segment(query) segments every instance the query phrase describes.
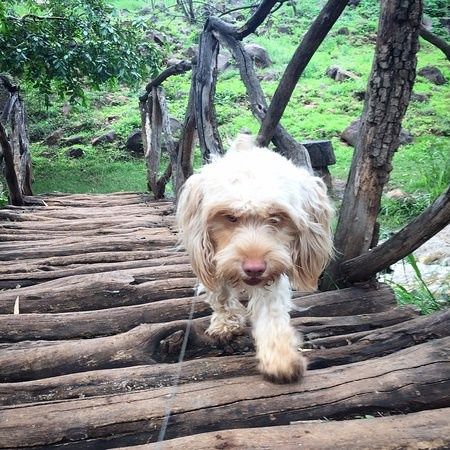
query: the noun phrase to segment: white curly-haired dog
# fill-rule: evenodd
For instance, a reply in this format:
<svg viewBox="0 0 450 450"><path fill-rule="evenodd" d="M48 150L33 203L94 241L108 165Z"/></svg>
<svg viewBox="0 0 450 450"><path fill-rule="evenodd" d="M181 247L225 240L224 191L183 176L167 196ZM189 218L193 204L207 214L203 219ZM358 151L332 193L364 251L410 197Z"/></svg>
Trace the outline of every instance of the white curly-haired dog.
<svg viewBox="0 0 450 450"><path fill-rule="evenodd" d="M214 311L207 333L212 337L227 339L241 332L249 315L252 325L260 371L271 381L282 383L298 381L306 369L305 359L298 353L299 336L290 324L291 287L303 291L316 290L318 279L329 259L332 249L330 226L332 211L324 182L304 169L297 167L280 155L266 148L258 148L250 135L239 135L226 155L205 166L188 179L179 197L177 217L181 240L190 256L193 269L207 292L207 300ZM249 298L247 312L238 298L243 290Z"/></svg>

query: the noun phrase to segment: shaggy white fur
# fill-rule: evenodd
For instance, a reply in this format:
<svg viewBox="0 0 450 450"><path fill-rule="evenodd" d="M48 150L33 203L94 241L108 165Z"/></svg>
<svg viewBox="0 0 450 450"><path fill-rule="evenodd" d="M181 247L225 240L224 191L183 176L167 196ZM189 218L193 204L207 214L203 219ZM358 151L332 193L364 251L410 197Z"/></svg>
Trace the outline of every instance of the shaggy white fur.
<svg viewBox="0 0 450 450"><path fill-rule="evenodd" d="M332 251L330 227L332 210L323 181L276 153L256 146L251 136L240 134L224 157L216 159L187 180L179 198L177 217L181 240L189 254L194 271L207 291L207 298L214 311L207 333L221 339L227 339L242 331L248 314L252 323L260 370L270 380L276 382L293 382L301 377L307 365L298 352L299 337L288 321L291 304L291 286L298 290L309 291L316 289L318 278L328 261ZM249 296L247 312L237 298L242 290Z"/></svg>

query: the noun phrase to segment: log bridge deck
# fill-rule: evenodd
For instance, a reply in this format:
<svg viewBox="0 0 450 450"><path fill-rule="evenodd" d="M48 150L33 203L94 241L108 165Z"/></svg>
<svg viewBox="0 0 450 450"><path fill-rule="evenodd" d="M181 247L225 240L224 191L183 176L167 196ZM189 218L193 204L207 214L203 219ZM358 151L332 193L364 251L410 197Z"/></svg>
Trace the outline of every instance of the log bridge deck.
<svg viewBox="0 0 450 450"><path fill-rule="evenodd" d="M0 448L47 448L82 449L137 448L198 449L265 448L344 449L371 448L450 448L450 314L449 310L423 317L411 306L398 307L389 287L347 289L295 298L293 322L304 335L310 370L301 384L275 385L265 382L257 372L251 338L247 334L228 344L216 344L204 335L210 311L205 303L197 300L184 362L177 364L194 294L194 277L184 253L174 251L173 206L170 202L154 202L144 195L126 193L106 195L59 195L42 197L47 206L9 207L0 211ZM167 409L172 408L163 445L156 443Z"/></svg>

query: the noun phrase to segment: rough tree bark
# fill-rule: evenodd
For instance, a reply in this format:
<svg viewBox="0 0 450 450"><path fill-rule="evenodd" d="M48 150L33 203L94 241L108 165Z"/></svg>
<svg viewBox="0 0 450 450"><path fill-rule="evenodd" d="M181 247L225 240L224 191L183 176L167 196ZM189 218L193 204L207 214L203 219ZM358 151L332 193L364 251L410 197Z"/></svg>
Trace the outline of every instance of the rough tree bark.
<svg viewBox="0 0 450 450"><path fill-rule="evenodd" d="M25 106L20 96L19 87L13 84L9 78L0 74L0 88L6 92L6 101L2 107L0 113L0 146L2 150L5 167L5 176L10 194L10 200L13 205L23 205L25 201L24 196L32 196L31 182L32 178L31 161L29 150ZM0 162L3 157L0 153Z"/></svg>
<svg viewBox="0 0 450 450"><path fill-rule="evenodd" d="M392 158L398 147L401 122L407 108L415 77L416 57L422 9L422 0L414 0L406 2L399 0L383 0L381 4L381 11L374 62L368 86L362 121L335 235L335 245L337 257L328 268L322 284L322 288L333 288L341 283L343 276L341 272L341 263L368 251L372 241L380 205L382 190L389 178Z"/></svg>

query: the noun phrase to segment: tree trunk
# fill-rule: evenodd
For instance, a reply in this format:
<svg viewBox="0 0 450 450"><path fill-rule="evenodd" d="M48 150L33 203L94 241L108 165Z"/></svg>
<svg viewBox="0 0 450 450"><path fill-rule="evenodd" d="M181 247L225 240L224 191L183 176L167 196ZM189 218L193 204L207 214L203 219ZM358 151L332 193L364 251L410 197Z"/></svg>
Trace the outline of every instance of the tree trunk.
<svg viewBox="0 0 450 450"><path fill-rule="evenodd" d="M341 263L369 251L379 210L382 191L389 178L392 158L398 147L401 122L408 105L415 77L416 55L418 48L418 39L422 8L421 0L416 0L405 2L401 0L382 0L381 5L381 13L374 61L369 81L363 115L354 155L335 235L335 245L337 258L332 262L327 270L322 284L323 288L333 288L342 282Z"/></svg>

